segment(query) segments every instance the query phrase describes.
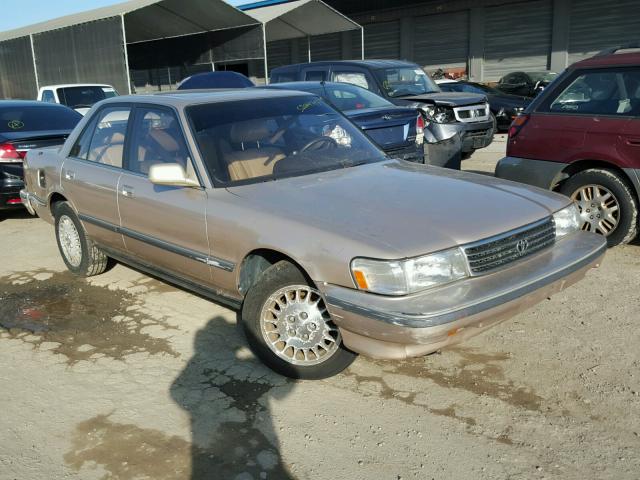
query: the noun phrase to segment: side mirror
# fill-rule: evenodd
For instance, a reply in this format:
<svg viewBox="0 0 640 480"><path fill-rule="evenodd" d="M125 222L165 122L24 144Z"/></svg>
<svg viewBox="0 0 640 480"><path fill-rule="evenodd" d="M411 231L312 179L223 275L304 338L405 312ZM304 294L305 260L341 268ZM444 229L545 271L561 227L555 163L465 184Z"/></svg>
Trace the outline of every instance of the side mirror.
<svg viewBox="0 0 640 480"><path fill-rule="evenodd" d="M196 187L200 187L200 184L196 181L188 178L184 168L180 164L174 163L170 163L166 164L161 164L151 165L148 177L153 184L171 186Z"/></svg>

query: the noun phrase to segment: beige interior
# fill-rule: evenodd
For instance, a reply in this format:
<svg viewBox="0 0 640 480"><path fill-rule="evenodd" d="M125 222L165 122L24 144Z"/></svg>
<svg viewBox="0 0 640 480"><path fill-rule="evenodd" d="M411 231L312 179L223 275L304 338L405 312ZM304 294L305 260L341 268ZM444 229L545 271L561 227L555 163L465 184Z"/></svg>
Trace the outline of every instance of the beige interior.
<svg viewBox="0 0 640 480"><path fill-rule="evenodd" d="M125 136L119 132L114 132L110 137L106 137L103 142L96 142L98 144L90 150L88 157L89 160L121 168L122 164L124 143Z"/></svg>
<svg viewBox="0 0 640 480"><path fill-rule="evenodd" d="M231 128L230 139L235 146L234 148L227 144L223 143L222 148L225 159L228 166L230 180L240 180L257 177L271 175L276 162L285 157L281 149L271 146L264 146L260 144L269 138L273 133L266 122L260 118L246 121L234 123Z"/></svg>

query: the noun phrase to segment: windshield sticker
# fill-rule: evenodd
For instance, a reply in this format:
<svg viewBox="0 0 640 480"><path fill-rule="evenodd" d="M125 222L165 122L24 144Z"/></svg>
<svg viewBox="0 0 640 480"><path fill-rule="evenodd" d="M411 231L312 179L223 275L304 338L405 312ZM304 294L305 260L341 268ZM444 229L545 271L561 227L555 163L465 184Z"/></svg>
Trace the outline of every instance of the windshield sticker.
<svg viewBox="0 0 640 480"><path fill-rule="evenodd" d="M18 130L24 128L24 124L22 121L18 120L12 120L7 123L8 127L13 130Z"/></svg>
<svg viewBox="0 0 640 480"><path fill-rule="evenodd" d="M316 105L323 102L322 101L319 96L313 100L309 102L304 103L297 106L297 110L302 113Z"/></svg>

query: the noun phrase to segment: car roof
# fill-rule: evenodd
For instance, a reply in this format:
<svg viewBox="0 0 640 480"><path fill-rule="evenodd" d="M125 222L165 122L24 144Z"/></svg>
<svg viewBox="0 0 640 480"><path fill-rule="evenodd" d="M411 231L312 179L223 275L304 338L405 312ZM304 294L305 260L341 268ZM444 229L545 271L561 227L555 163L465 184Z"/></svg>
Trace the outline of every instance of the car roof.
<svg viewBox="0 0 640 480"><path fill-rule="evenodd" d="M297 91L273 89L249 88L241 88L237 89L203 90L189 90L173 91L151 94L129 95L110 98L102 101L101 104L120 103L150 103L158 105L166 105L181 108L194 104L215 103L220 102L250 100L258 100L264 98L281 98L308 95L303 92Z"/></svg>
<svg viewBox="0 0 640 480"><path fill-rule="evenodd" d="M77 83L75 84L62 84L48 85L40 87L40 90L45 89L67 88L74 87L94 87L115 88L112 86L107 84L89 83Z"/></svg>
<svg viewBox="0 0 640 480"><path fill-rule="evenodd" d="M0 108L9 108L32 107L56 108L60 108L69 109L65 106L60 104L55 103L51 103L33 100L0 100Z"/></svg>
<svg viewBox="0 0 640 480"><path fill-rule="evenodd" d="M401 60L368 59L366 60L348 60L326 61L320 61L294 64L276 68L271 71L283 70L288 68L304 66L327 66L331 65L350 66L363 66L375 69L405 67L415 67L417 63Z"/></svg>
<svg viewBox="0 0 640 480"><path fill-rule="evenodd" d="M623 53L615 53L603 55L598 55L575 63L570 66L571 69L587 67L598 67L621 66L629 66L640 65L640 52L634 51L635 52Z"/></svg>

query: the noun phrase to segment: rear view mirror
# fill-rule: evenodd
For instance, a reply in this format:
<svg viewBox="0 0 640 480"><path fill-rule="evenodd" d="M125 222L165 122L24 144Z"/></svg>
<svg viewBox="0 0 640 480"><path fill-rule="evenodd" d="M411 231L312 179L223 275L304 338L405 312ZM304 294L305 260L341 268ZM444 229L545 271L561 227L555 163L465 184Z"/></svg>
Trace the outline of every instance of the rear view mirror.
<svg viewBox="0 0 640 480"><path fill-rule="evenodd" d="M157 164L150 167L148 177L151 182L158 185L193 187L198 187L201 185L196 181L188 178L184 168L179 163L168 163L166 164Z"/></svg>

